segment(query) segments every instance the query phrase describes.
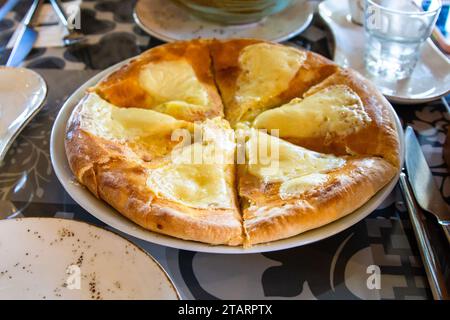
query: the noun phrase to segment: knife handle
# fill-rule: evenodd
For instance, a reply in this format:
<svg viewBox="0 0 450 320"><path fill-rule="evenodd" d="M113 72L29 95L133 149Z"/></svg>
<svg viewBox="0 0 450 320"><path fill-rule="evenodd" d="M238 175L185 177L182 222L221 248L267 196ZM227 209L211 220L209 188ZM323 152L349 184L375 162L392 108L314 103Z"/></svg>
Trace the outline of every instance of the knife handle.
<svg viewBox="0 0 450 320"><path fill-rule="evenodd" d="M413 193L406 176L403 172L400 175L400 184L409 214L411 222L418 244L419 249L423 262L434 300L449 300L450 298L446 286L445 279L437 261L438 261L434 251L429 240L430 238L423 220L425 219L423 213L413 195Z"/></svg>

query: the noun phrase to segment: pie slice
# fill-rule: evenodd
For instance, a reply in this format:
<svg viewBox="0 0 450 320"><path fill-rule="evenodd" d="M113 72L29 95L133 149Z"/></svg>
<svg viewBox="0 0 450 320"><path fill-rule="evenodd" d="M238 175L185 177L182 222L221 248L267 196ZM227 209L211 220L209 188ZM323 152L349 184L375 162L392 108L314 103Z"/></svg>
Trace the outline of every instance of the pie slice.
<svg viewBox="0 0 450 320"><path fill-rule="evenodd" d="M211 62L207 40L196 40L188 42L177 42L154 48L142 54L118 70L114 72L92 89L105 100L117 106L125 108L129 107L150 109L169 114L181 120L194 121L223 116L223 108L220 96L215 86L211 66Z"/></svg>
<svg viewBox="0 0 450 320"><path fill-rule="evenodd" d="M249 129L245 146L246 164L240 166L238 187L241 200L246 238L245 242L247 246L287 238L332 222L354 211L364 204L394 177L397 169L388 162L378 157L338 156L320 153L297 146L256 129Z"/></svg>
<svg viewBox="0 0 450 320"><path fill-rule="evenodd" d="M338 71L320 83L314 86L307 91L304 96L308 97L330 86L343 85L348 87L360 98L365 111L371 120L369 124L363 128L348 135L342 140L336 139L336 142L327 144L332 147L326 151L342 154L344 146L349 150L357 154L380 156L398 168L400 167L400 148L396 124L391 106L384 96L377 90L375 86L355 71L348 69L339 69ZM300 139L295 142L300 143L308 142L308 146L313 144L317 145L324 140L307 141L307 139Z"/></svg>
<svg viewBox="0 0 450 320"><path fill-rule="evenodd" d="M74 162L69 156L69 161L83 168L85 161L88 167L94 162L103 162L112 157L120 157L129 158L135 161L139 160L148 163L152 163L162 158L171 152L180 142L176 139L172 139L172 132L177 129L193 130L193 124L182 120L178 120L171 116L150 110L135 108L120 108L104 100L95 93L89 93L80 102L72 114L67 131L67 137L72 149L70 155L75 157ZM86 169L80 168L76 172L85 172ZM99 144L98 149L93 146ZM76 176L81 180L81 176Z"/></svg>
<svg viewBox="0 0 450 320"><path fill-rule="evenodd" d="M225 105L225 116L233 126L240 121L250 121L262 111L284 104L296 97L300 96L312 86L320 82L337 70L337 66L328 60L313 53L281 45L255 40L244 40L214 41L211 45L211 51L215 77Z"/></svg>
<svg viewBox="0 0 450 320"><path fill-rule="evenodd" d="M373 91L373 96L364 92L370 90L367 84L358 75L348 71L339 71L320 84L308 91L303 99L297 98L283 106L263 112L253 121L253 127L268 130L278 129L279 137L294 143L316 151L341 155L367 155L383 157L395 166L399 166L398 140L393 120L388 108L387 102Z"/></svg>
<svg viewBox="0 0 450 320"><path fill-rule="evenodd" d="M94 93L90 93L76 108L69 122L66 138L66 151L70 166L78 181L87 187L93 194L107 202L125 216L146 229L184 239L216 244L238 245L242 243L242 223L236 200L234 159L235 149L234 132L230 128L227 121L219 118L209 120L197 125L151 110L132 108L119 108L107 102ZM199 134L204 137L199 141L190 142L191 133Z"/></svg>

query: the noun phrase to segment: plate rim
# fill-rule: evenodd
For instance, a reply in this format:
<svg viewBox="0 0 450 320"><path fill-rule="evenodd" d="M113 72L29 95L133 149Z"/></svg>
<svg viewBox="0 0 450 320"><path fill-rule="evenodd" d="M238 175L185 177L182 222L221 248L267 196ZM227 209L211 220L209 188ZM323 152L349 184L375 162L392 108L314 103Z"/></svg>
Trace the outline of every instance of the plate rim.
<svg viewBox="0 0 450 320"><path fill-rule="evenodd" d="M75 90L68 98L60 109L52 127L50 142L50 153L51 161L55 174L65 190L75 202L92 215L111 227L139 239L160 245L182 250L198 252L221 254L250 254L277 251L303 246L331 237L353 226L375 211L390 194L397 184L404 160L405 145L402 125L398 116L390 102L384 97L389 106L390 112L396 124L396 131L399 137L400 157L400 166L397 173L386 186L380 190L362 206L345 216L326 225L305 232L295 236L268 243L260 244L247 248L240 246L213 245L169 236L157 233L143 228L126 218L104 201L97 198L83 186L77 182L73 182L73 174L69 167L65 151L64 142L67 123L73 110L84 95L87 88L95 84L110 73L133 59L132 57L114 65L93 76ZM129 227L120 222L120 219L127 219L134 227ZM107 210L108 214L100 212L99 208L95 208L95 201L101 206L101 210ZM58 144L62 144L62 154L57 155ZM325 231L327 235L320 235L320 231ZM138 231L144 231L145 237ZM107 217L113 213L114 217Z"/></svg>
<svg viewBox="0 0 450 320"><path fill-rule="evenodd" d="M86 225L95 229L99 229L102 232L106 232L111 234L123 240L143 253L148 259L154 263L163 274L167 281L170 287L175 294L178 300L183 300L181 295L173 280L168 273L162 266L155 257L154 257L140 246L124 236L114 229L112 230L84 221L80 220L54 217L20 217L18 218L6 219L0 220L0 226L8 222L12 222L19 223L24 220L33 222L37 222L43 220L47 220L58 221L64 223L72 223L82 225Z"/></svg>
<svg viewBox="0 0 450 320"><path fill-rule="evenodd" d="M296 29L283 36L277 38L271 39L263 39L263 40L275 42L282 42L287 40L301 33L307 29L311 24L314 17L314 8L312 4L307 0L303 0L305 5L308 9L308 15L304 22ZM137 9L140 2L144 0L138 0L133 10L133 14L132 14L134 21L138 26L141 30L150 35L163 41L170 42L179 41L183 41L183 39L172 38L156 31L146 26L140 17ZM216 25L220 27L222 25L218 24ZM276 14L280 14L280 12ZM297 1L299 0L292 0ZM282 11L287 9L287 8Z"/></svg>
<svg viewBox="0 0 450 320"><path fill-rule="evenodd" d="M450 88L444 93L439 93L439 94L423 98L417 98L417 99L387 94L383 94L380 89L378 89L385 97L394 103L401 105L414 104L421 104L431 102L443 97L450 93ZM324 12L325 8L328 8L330 3L334 3L338 1L334 0L325 0L320 2L318 6L318 13L321 18L325 23L329 29L333 38L335 44L333 52L333 62L337 51L335 30L330 26L329 21L330 18L327 17ZM434 43L429 37L426 41L430 47L441 59L446 60L450 65L449 59L442 52Z"/></svg>

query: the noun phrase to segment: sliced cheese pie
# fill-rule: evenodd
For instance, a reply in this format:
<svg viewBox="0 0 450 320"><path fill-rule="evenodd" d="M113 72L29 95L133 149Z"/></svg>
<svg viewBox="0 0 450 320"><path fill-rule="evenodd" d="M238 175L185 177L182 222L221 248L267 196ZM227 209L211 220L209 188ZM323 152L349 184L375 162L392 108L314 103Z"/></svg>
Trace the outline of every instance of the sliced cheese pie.
<svg viewBox="0 0 450 320"><path fill-rule="evenodd" d="M358 209L390 181L400 169L399 141L391 108L386 100L369 82L353 71L343 69L317 54L277 44L251 39L199 40L170 43L148 50L116 70L90 89L75 108L67 125L65 144L68 161L77 180L123 215L148 230L175 237L217 245L250 245L279 240L325 225Z"/></svg>

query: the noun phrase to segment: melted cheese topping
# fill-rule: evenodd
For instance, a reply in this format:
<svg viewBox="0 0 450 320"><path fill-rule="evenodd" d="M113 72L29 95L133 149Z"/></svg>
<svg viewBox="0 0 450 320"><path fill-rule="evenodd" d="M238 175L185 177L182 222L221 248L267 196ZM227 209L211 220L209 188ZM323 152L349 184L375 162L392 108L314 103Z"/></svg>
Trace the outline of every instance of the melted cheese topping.
<svg viewBox="0 0 450 320"><path fill-rule="evenodd" d="M232 199L227 182L227 174L222 167L214 165L204 165L174 164L172 163L166 166L153 170L148 178L147 183L152 190L159 196L190 207L199 208L231 208L232 204Z"/></svg>
<svg viewBox="0 0 450 320"><path fill-rule="evenodd" d="M313 137L325 137L330 138L338 136L345 136L358 131L372 121L365 111L360 97L351 89L344 85L336 85L324 89L304 99L295 99L288 104L278 108L261 113L255 120L253 125L255 128L274 129L279 129L279 133L280 137L302 138Z"/></svg>
<svg viewBox="0 0 450 320"><path fill-rule="evenodd" d="M143 68L139 75L139 81L142 87L146 89L155 99L155 105L161 104L170 101L181 101L193 105L207 106L209 102L207 91L198 79L191 65L186 60L175 60L173 61L163 61L155 63L150 63Z"/></svg>
<svg viewBox="0 0 450 320"><path fill-rule="evenodd" d="M110 140L128 141L155 135L169 134L176 129L190 126L184 121L178 120L168 115L147 109L131 108L120 108L113 105L104 100L95 93L90 93L83 102L81 113L81 121L80 125L82 129L95 135Z"/></svg>
<svg viewBox="0 0 450 320"><path fill-rule="evenodd" d="M324 184L328 181L328 175L320 173L314 173L296 178L286 181L281 184L279 191L280 198L284 200L298 196L316 187L320 186Z"/></svg>
<svg viewBox="0 0 450 320"><path fill-rule="evenodd" d="M190 207L201 208L231 208L233 203L233 196L231 190L232 178L232 172L229 168L233 164L235 145L233 132L229 127L226 121L218 118L212 120L208 120L201 125L202 140L172 152L172 162L152 171L147 180L148 186L159 196Z"/></svg>
<svg viewBox="0 0 450 320"><path fill-rule="evenodd" d="M266 103L272 98L286 90L300 67L306 59L306 53L288 47L264 43L247 46L240 54L239 59L239 64L242 71L237 80L237 87L236 100L241 106L243 112L256 106L260 106Z"/></svg>
<svg viewBox="0 0 450 320"><path fill-rule="evenodd" d="M246 151L248 162L248 169L249 173L262 179L265 183L282 182L315 173L324 173L342 167L346 162L344 159L329 155L319 153L300 147L284 141L257 130L252 130L250 137L246 144Z"/></svg>

